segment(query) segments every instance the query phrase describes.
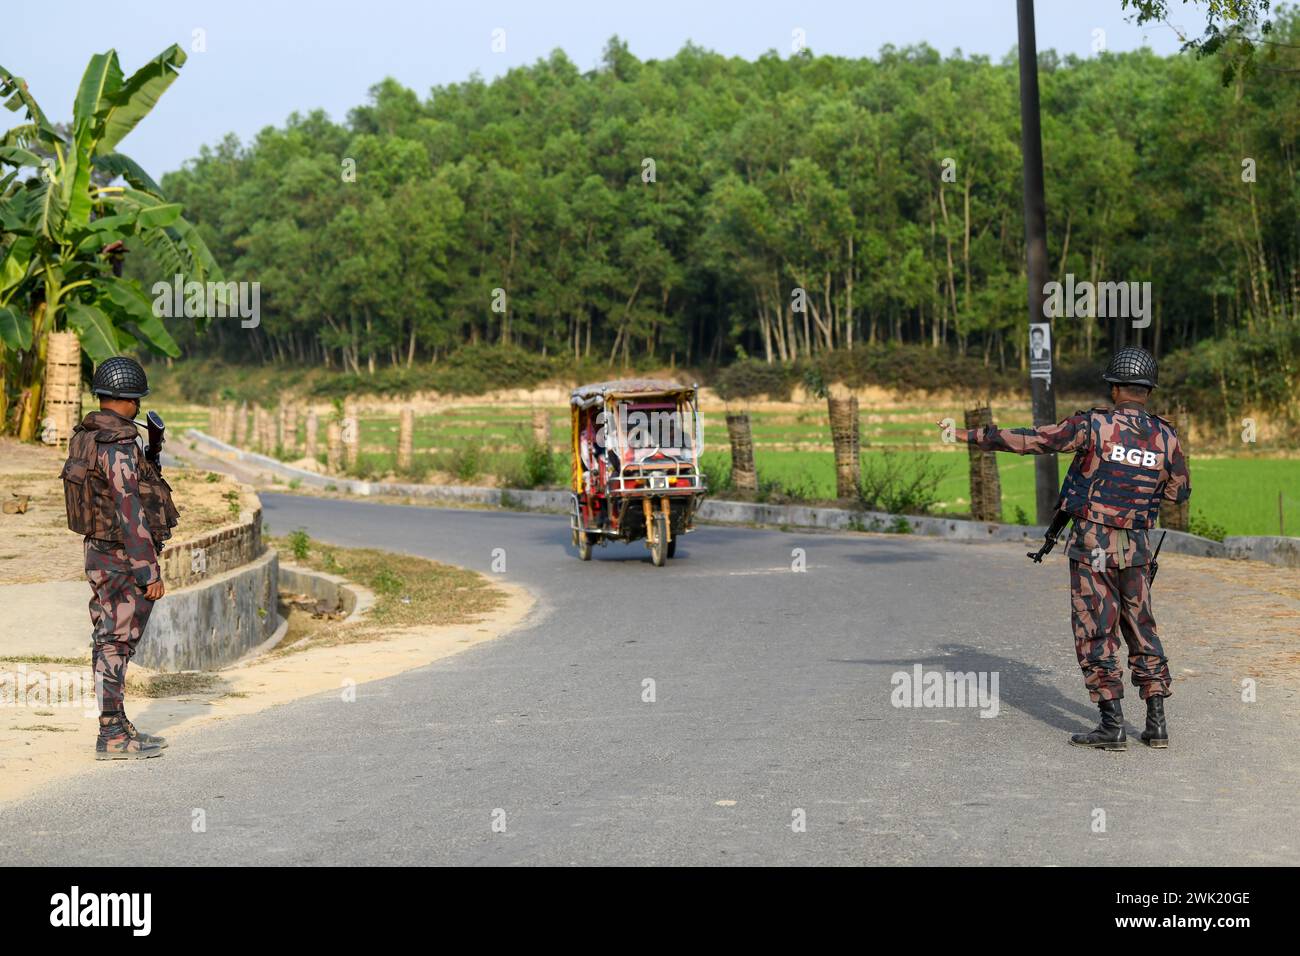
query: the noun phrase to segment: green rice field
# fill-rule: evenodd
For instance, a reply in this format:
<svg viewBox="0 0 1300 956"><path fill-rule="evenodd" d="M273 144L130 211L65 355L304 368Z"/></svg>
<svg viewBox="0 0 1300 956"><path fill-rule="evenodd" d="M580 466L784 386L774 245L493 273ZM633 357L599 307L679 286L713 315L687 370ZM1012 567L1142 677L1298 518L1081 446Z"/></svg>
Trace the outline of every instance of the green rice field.
<svg viewBox="0 0 1300 956"><path fill-rule="evenodd" d="M1198 456L1194 447L1190 449L1193 492L1191 507L1194 530L1233 535L1278 535L1280 528L1279 495L1287 534L1300 535L1300 458L1260 447L1236 456ZM422 472L446 471L445 456L469 449L476 463L464 473L505 474L516 468L531 437L531 408L525 406L465 405L417 416L414 442L417 460L425 462ZM811 500L830 500L835 494L834 464L824 404L800 409L750 410L756 462L761 482L778 482L783 492ZM937 512L967 513L969 509L968 457L964 448L952 449L941 445L934 422L945 417L960 418L960 409L920 404L876 410L863 408L860 418L863 459L889 449L908 463L930 460L945 471L938 487ZM1000 454L999 459L1004 521L1034 517L1033 458ZM395 414L361 416L361 457L368 474L380 476L393 471L398 420ZM724 415L716 413L704 415L704 460L710 471L730 466ZM207 428L208 410L197 405L160 408L176 435L188 427ZM567 448L569 419L566 407L551 410L552 448L561 457ZM1031 417L1027 406L995 406L996 421L1005 428L1027 425ZM1058 461L1062 476L1069 460ZM324 425L319 437L323 461ZM299 422L299 449L305 427ZM1075 409L1061 407L1062 417ZM563 483L564 464L557 470Z"/></svg>

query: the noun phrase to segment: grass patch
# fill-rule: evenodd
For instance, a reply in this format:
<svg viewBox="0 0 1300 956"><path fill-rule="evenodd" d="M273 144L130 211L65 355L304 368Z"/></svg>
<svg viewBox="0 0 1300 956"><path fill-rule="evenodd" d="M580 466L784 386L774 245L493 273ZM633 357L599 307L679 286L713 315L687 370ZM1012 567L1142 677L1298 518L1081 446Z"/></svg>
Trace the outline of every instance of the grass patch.
<svg viewBox="0 0 1300 956"><path fill-rule="evenodd" d="M127 686L127 696L154 698L170 697L209 692L218 687L222 680L218 674L206 672L159 673L145 677L132 676L128 671Z"/></svg>
<svg viewBox="0 0 1300 956"><path fill-rule="evenodd" d="M50 732L55 733L72 732L77 728L60 727L52 725L41 724L26 726L16 726L11 729L26 732Z"/></svg>
<svg viewBox="0 0 1300 956"><path fill-rule="evenodd" d="M313 617L311 612L292 607L287 614L288 632L275 654L291 653L311 647L385 639L393 629L426 626L445 626L475 623L504 604L507 595L476 572L419 557L376 550L333 547L309 540L300 564L314 570L340 575L373 591L377 601L363 621L337 621ZM273 546L288 550L288 540L272 538Z"/></svg>

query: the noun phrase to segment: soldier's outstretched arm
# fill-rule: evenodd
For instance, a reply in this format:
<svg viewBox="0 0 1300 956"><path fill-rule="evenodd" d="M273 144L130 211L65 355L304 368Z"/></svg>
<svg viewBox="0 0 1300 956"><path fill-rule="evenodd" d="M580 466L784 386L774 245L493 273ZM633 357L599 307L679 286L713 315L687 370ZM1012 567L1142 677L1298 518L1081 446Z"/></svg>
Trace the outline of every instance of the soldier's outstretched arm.
<svg viewBox="0 0 1300 956"><path fill-rule="evenodd" d="M100 448L102 471L107 476L110 489L116 508L118 522L123 531L124 545L132 576L143 590L162 580L153 540L145 520L143 505L139 495L137 456L138 450L133 442L104 443Z"/></svg>
<svg viewBox="0 0 1300 956"><path fill-rule="evenodd" d="M984 451L1006 451L1022 455L1070 452L1076 451L1085 445L1088 439L1089 424L1087 414L1076 414L1055 424L1026 428L1004 429L993 426L985 426L978 429L954 429L954 437L956 441L975 445Z"/></svg>
<svg viewBox="0 0 1300 956"><path fill-rule="evenodd" d="M1180 503L1189 499L1191 494L1190 475L1186 459L1179 439L1174 436L1166 458L1169 477L1164 486L1162 494L1165 499L1175 503Z"/></svg>

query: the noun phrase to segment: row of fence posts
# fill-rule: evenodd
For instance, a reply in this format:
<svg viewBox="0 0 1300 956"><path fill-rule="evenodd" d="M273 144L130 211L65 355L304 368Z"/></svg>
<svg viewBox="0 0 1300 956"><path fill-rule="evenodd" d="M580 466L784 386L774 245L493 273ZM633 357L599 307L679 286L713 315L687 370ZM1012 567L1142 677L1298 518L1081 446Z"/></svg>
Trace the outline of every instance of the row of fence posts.
<svg viewBox="0 0 1300 956"><path fill-rule="evenodd" d="M859 404L856 396L842 397L828 396L828 410L835 460L837 498L848 499L857 497L860 480L860 425ZM758 488L750 418L747 412L729 412L725 415L732 458L731 479L732 487L741 492L756 492Z"/></svg>
<svg viewBox="0 0 1300 956"><path fill-rule="evenodd" d="M828 414L835 459L837 499L857 498L860 479L860 421L858 400L855 396L843 397L828 396ZM970 495L970 512L975 521L1003 522L1001 485L996 452L982 450L973 444L968 446ZM758 490L750 418L747 412L727 412L726 421L732 456L731 484L737 491L753 493ZM1160 526L1172 530L1187 531L1189 524L1188 502L1174 503L1164 501L1160 509ZM993 424L992 408L984 403L964 410L965 427L971 430ZM1164 416L1173 424L1187 455L1190 420L1185 410L1179 409Z"/></svg>
<svg viewBox="0 0 1300 956"><path fill-rule="evenodd" d="M303 458L317 459L320 417L314 408L303 409L284 399L275 410L253 405L242 403L227 402L210 410L209 430L219 441L289 458L298 452L298 420L305 416L305 440L301 449ZM856 396L828 396L828 417L834 451L837 499L854 499L859 495L861 450L859 402ZM1002 522L1001 485L996 452L982 451L973 444L969 446L970 515L977 521ZM360 452L360 430L356 399L344 400L342 419L330 418L326 424L326 468L331 474L354 468ZM749 413L728 411L725 416L732 457L731 482L736 491L756 493L758 486ZM413 464L415 413L411 406L400 409L396 448L396 469L406 473ZM1187 501L1180 504L1163 502L1159 513L1162 528L1187 531L1189 517ZM533 442L549 449L551 443L551 424L548 410L537 407L532 414ZM964 409L964 427L973 430L994 423L990 405L984 404ZM1186 453L1189 417L1181 408L1165 416L1174 425Z"/></svg>
<svg viewBox="0 0 1300 956"><path fill-rule="evenodd" d="M321 415L313 408L304 408L283 400L274 410L256 404L228 402L209 410L208 432L217 439L231 445L285 458L302 457L315 460L319 456ZM343 420L330 418L325 425L326 468L333 473L355 465L359 454L359 434L355 403L345 403ZM413 424L413 414L403 413L403 427L410 429ZM299 420L304 421L303 442L298 443ZM405 437L408 466L411 440L408 433Z"/></svg>
<svg viewBox="0 0 1300 956"><path fill-rule="evenodd" d="M303 408L283 399L275 410L245 403L227 402L209 411L209 433L220 441L266 454L277 454L283 458L293 458L301 452L301 457L318 460L321 416L314 408ZM354 469L360 455L360 429L357 402L350 398L344 401L341 417L329 417L325 423L325 464L327 472L336 473ZM410 406L400 409L396 448L396 467L399 472L409 471L413 463L415 412ZM305 422L303 443L299 447L298 430L300 419Z"/></svg>

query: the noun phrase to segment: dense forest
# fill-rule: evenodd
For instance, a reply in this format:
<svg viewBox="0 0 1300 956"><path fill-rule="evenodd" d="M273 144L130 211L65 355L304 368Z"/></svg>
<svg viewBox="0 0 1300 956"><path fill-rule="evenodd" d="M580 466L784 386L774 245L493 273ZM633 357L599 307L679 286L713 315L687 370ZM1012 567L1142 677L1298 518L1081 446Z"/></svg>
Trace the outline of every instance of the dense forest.
<svg viewBox="0 0 1300 956"><path fill-rule="evenodd" d="M261 282L261 325L253 331L219 319L204 337L178 332L188 355L319 365L367 376L386 367L438 362L463 344L512 344L535 354L628 363L724 364L736 358L787 363L873 343L909 343L974 358L995 369L1023 369L1026 357L1025 289L1016 61L886 47L874 59L768 54L751 63L688 45L668 61L640 61L615 37L599 69L583 73L561 52L488 83L477 78L420 95L386 79L340 125L318 111L265 130L246 146L230 136L162 180L168 198L182 203L230 279ZM1209 341L1294 342L1300 304L1299 13L1290 7L1274 22L1272 63L1225 86L1212 60L1139 52L1080 58L1040 54L1050 256L1056 279L1152 283L1151 325L1137 330L1126 320L1074 317L1055 321L1056 348L1064 358L1093 358L1122 343L1141 343L1163 354ZM158 276L142 256L129 269L149 286Z"/></svg>

